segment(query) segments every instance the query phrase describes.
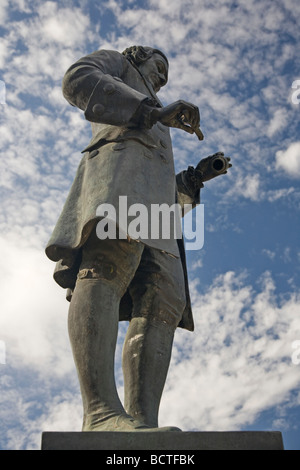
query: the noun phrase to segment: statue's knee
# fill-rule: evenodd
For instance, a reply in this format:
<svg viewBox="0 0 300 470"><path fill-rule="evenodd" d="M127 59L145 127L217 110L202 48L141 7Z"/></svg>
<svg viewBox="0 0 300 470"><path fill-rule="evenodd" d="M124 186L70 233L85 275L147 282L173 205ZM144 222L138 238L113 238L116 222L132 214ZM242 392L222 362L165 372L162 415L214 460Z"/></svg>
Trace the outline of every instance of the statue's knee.
<svg viewBox="0 0 300 470"><path fill-rule="evenodd" d="M125 281L121 277L116 267L113 263L101 262L101 264L95 263L81 266L77 275L77 279L74 292L85 292L96 291L105 289L110 295L114 293L121 298L127 287Z"/></svg>
<svg viewBox="0 0 300 470"><path fill-rule="evenodd" d="M180 302L177 298L177 303L172 305L168 304L165 304L165 306L157 312L157 318L159 321L169 325L175 328L177 327L180 322L182 318L183 312L186 304L185 300L181 299Z"/></svg>
<svg viewBox="0 0 300 470"><path fill-rule="evenodd" d="M160 295L154 305L156 304L156 308L153 309L150 315L154 318L156 322L159 322L174 328L176 328L180 322L185 308L186 303L186 299L185 292L183 296L178 292L174 292L173 295L168 295L164 294Z"/></svg>
<svg viewBox="0 0 300 470"><path fill-rule="evenodd" d="M102 262L101 264L95 264L93 267L89 268L84 268L79 270L77 277L78 280L85 279L95 279L111 281L116 278L117 274L117 271L115 265L111 263L106 263Z"/></svg>

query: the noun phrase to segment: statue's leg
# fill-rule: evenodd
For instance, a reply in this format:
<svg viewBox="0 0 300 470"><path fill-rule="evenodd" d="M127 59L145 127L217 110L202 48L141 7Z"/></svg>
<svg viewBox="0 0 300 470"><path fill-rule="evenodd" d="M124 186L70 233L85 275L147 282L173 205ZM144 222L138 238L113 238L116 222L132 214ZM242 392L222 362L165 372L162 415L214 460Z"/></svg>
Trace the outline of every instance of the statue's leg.
<svg viewBox="0 0 300 470"><path fill-rule="evenodd" d="M130 293L134 304L133 317L129 326L124 345L123 354L123 363L125 394L125 410L135 418L144 422L150 426L158 426L158 415L160 402L168 371L171 356L174 334L176 328L181 319L186 300L184 285L184 277L180 260L155 250L146 248L143 254L142 260L133 281L130 286Z"/></svg>
<svg viewBox="0 0 300 470"><path fill-rule="evenodd" d="M114 372L114 363L119 317L119 303L136 271L140 261L144 247L139 243L114 240L100 242L92 236L83 249L81 264L69 311L69 334L80 384L84 410L83 431L138 431L145 432L154 431L151 427L127 414L120 401L116 388ZM175 429L167 427L157 429L157 431L170 431Z"/></svg>
<svg viewBox="0 0 300 470"><path fill-rule="evenodd" d="M126 289L126 282L130 283L140 261L142 249L136 242L135 246L124 241L122 246L118 240L101 241L92 239L84 246L81 266L69 309L69 334L79 379L83 403L84 415L83 430L119 430L114 428L122 427L126 430L133 430L141 425L126 414L117 392L114 373L114 363L119 317L119 306L120 300Z"/></svg>
<svg viewBox="0 0 300 470"><path fill-rule="evenodd" d="M116 388L114 376L114 358L118 327L118 299L114 287L102 280L82 279L77 282L72 298L69 310L69 334L80 384L84 413L83 430L91 430L97 423L104 422L109 417L124 413L123 407L119 399Z"/></svg>
<svg viewBox="0 0 300 470"><path fill-rule="evenodd" d="M158 427L158 415L161 398L166 379L170 361L174 334L174 329L169 327L162 323L157 325L144 317L138 317L132 319L129 326L126 337L123 350L123 365L125 389L125 410L136 419L140 420L150 426L154 427Z"/></svg>

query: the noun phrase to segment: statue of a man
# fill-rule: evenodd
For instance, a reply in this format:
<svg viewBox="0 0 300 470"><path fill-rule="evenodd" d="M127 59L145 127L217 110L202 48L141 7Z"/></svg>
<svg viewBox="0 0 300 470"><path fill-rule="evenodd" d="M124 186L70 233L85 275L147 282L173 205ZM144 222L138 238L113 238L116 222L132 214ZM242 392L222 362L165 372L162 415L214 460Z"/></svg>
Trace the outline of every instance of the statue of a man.
<svg viewBox="0 0 300 470"><path fill-rule="evenodd" d="M118 212L120 208L120 196L126 196L127 205L142 204L150 211L153 204L166 204L170 207L175 203L196 205L200 202L199 193L204 181L216 176L210 163L216 155L202 160L197 166L175 175L169 127L178 128L202 138L198 106L180 100L163 108L156 94L168 81L168 60L161 51L149 47L133 46L121 53L108 50L99 50L81 59L69 68L63 80L63 94L70 104L81 109L92 127L92 139L84 153L67 200L46 249L47 256L57 263L54 276L57 283L68 290L67 298L70 302L69 313L69 334L80 384L84 410L83 431L129 431L178 430L178 428L158 428L159 406L168 370L175 329L179 326L190 331L194 330L188 287L183 242L181 238L148 237L138 240L126 235L100 239L97 235L97 225L101 219L98 207L109 203ZM114 374L114 362L119 320L129 320L123 351L124 393L124 407L118 396ZM220 173L225 173L230 164L223 154L217 154L225 163ZM122 233L118 225L117 236Z"/></svg>

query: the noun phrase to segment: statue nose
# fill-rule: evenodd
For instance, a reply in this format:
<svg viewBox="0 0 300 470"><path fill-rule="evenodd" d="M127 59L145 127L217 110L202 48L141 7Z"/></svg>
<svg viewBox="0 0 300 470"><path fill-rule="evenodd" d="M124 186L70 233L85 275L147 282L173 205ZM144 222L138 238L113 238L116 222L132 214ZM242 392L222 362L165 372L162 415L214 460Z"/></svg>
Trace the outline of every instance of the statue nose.
<svg viewBox="0 0 300 470"><path fill-rule="evenodd" d="M163 86L166 82L166 78L164 74L159 73L158 75L159 77L160 82Z"/></svg>

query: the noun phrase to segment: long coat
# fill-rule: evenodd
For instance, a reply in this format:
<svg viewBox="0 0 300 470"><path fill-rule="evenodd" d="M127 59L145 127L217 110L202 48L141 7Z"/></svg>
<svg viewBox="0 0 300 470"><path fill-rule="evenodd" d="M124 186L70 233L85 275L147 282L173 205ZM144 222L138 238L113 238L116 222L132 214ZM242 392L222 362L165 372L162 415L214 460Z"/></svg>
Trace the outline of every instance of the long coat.
<svg viewBox="0 0 300 470"><path fill-rule="evenodd" d="M97 208L102 204L110 204L114 206L118 215L120 196L127 196L128 207L136 203L143 204L151 213L151 204L166 204L170 207L176 202L183 201L194 205L199 202L199 192L193 197L178 193L169 128L159 123L155 124L151 129L141 129L132 123L132 119L140 105L147 100L157 106L161 105L154 91L136 67L123 55L115 51L100 50L80 59L66 73L63 82L63 94L70 104L83 110L92 127L92 139L86 148L68 197L46 248L46 255L57 263L53 278L64 288L74 288L81 257L81 249L98 221ZM151 247L181 258L186 280L186 291L187 303L180 326L189 330L194 329L188 286L184 248L182 239L148 238L141 241ZM127 293L121 301L120 320L130 318L130 300Z"/></svg>

